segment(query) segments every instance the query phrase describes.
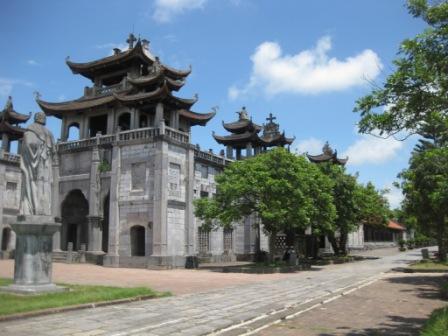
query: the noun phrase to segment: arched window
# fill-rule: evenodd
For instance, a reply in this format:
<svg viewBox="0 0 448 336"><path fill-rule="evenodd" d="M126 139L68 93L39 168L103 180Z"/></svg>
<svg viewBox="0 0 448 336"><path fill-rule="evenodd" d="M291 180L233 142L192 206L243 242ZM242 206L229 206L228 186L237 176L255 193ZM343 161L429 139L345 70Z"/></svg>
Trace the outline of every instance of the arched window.
<svg viewBox="0 0 448 336"><path fill-rule="evenodd" d="M80 127L78 123L73 123L69 125L67 131L67 139L68 141L72 141L79 140L80 138Z"/></svg>
<svg viewBox="0 0 448 336"><path fill-rule="evenodd" d="M130 130L131 128L131 114L127 112L122 114L121 114L118 119L118 125L122 131Z"/></svg>
<svg viewBox="0 0 448 336"><path fill-rule="evenodd" d="M131 227L130 231L131 247L131 256L145 256L145 229L143 226L137 225L132 227Z"/></svg>

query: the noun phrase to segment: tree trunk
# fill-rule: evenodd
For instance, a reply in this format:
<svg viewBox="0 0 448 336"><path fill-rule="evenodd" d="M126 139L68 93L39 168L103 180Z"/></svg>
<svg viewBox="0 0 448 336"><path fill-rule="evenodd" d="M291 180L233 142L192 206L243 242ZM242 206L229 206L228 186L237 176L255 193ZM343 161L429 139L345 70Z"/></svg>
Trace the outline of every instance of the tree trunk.
<svg viewBox="0 0 448 336"><path fill-rule="evenodd" d="M330 233L328 234L327 235L328 239L333 249L335 255L338 256L339 254L339 248L337 240L334 234L335 233Z"/></svg>
<svg viewBox="0 0 448 336"><path fill-rule="evenodd" d="M275 252L276 252L275 245L276 237L277 233L276 232L272 232L269 237L269 262L272 263L274 262Z"/></svg>
<svg viewBox="0 0 448 336"><path fill-rule="evenodd" d="M339 242L339 255L347 255L347 249L348 233L344 231L342 233L341 231Z"/></svg>
<svg viewBox="0 0 448 336"><path fill-rule="evenodd" d="M447 260L448 246L448 241L446 235L445 222L444 217L438 224L438 235L437 239L438 245L438 260L442 262L446 262Z"/></svg>

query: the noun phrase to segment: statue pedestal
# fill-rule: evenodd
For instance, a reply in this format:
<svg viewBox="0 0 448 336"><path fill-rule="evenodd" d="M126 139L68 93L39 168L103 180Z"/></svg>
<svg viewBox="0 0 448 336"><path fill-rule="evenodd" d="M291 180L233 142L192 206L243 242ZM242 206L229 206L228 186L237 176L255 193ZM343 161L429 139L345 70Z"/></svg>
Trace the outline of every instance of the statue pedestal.
<svg viewBox="0 0 448 336"><path fill-rule="evenodd" d="M66 288L58 286L52 283L52 241L53 235L59 228L61 224L55 222L53 218L49 216L19 216L17 223L10 225L16 234L15 266L14 273L14 284L1 288L2 291L14 292L24 294L35 294L44 292L61 291L67 290Z"/></svg>

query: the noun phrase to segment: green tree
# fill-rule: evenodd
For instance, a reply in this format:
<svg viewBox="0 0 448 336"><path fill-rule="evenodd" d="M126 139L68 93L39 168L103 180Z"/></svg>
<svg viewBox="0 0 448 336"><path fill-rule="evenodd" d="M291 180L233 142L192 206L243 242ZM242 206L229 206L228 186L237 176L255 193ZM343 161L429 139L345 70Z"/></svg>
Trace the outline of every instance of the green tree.
<svg viewBox="0 0 448 336"><path fill-rule="evenodd" d="M428 149L424 151L414 151L410 161L410 165L408 169L403 171L400 175L402 182L401 186L405 195L404 205L404 209L407 214L416 219L419 230L426 235L437 239L439 251L439 259L446 262L448 247L448 229L447 225L448 213L448 147L440 148Z"/></svg>
<svg viewBox="0 0 448 336"><path fill-rule="evenodd" d="M387 202L370 182L365 187L357 182L357 176L347 174L344 167L328 163L318 165L320 168L333 182L333 194L334 204L336 208L336 217L333 226L327 227L326 235L336 255L346 255L348 238L349 233L357 230L358 226L363 223L369 225L385 225L389 211Z"/></svg>
<svg viewBox="0 0 448 336"><path fill-rule="evenodd" d="M417 134L423 137L422 141L425 147L439 147L447 144L448 138L448 30L448 1L438 1L438 5L430 6L427 0L408 0L408 8L411 14L422 19L428 24L428 28L414 38L403 41L399 50L399 57L393 62L397 69L386 80L384 86L374 88L370 94L360 99L356 103L355 112L360 112L361 118L359 125L360 132L378 134L385 136L391 136L401 132L407 135Z"/></svg>
<svg viewBox="0 0 448 336"><path fill-rule="evenodd" d="M278 148L248 159L234 162L227 167L224 172L216 177L217 193L212 199L199 199L195 201L195 215L204 221L204 225L208 225L211 229L217 226L227 227L252 214L256 214L263 225L263 229L269 237L271 257L274 253L274 241L277 233L284 232L293 240L297 253L298 249L296 234L304 231L307 227L311 226L314 232L323 232L332 227L335 216L332 193L332 181L326 176L314 165L310 163L302 156L296 156L282 148Z"/></svg>
<svg viewBox="0 0 448 336"><path fill-rule="evenodd" d="M407 135L416 134L420 136L419 142L412 155L409 168L401 173L403 191L405 195L404 208L407 224L417 225L420 232L429 233L438 239L440 258L446 259L446 232L445 213L440 204L444 199L444 190L448 176L443 171L446 167L446 148L448 141L448 1L434 1L432 6L427 0L408 0L408 11L416 17L423 19L428 25L424 32L402 42L399 52L399 56L394 62L396 69L387 79L383 87L377 87L368 95L358 100L354 112L360 112L361 118L359 125L360 133L377 133L386 137L401 132Z"/></svg>

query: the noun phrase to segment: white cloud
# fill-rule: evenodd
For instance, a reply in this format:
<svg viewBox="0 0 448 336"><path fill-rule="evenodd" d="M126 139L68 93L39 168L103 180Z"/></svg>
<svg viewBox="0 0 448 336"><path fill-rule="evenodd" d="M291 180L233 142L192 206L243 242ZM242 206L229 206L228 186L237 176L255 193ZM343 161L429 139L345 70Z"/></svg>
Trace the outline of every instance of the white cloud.
<svg viewBox="0 0 448 336"><path fill-rule="evenodd" d="M186 11L203 8L203 7L208 0L155 0L155 11L153 15L153 19L160 23L170 22L174 16L182 14Z"/></svg>
<svg viewBox="0 0 448 336"><path fill-rule="evenodd" d="M347 156L349 157L348 164L355 165L360 165L368 163L375 164L383 163L395 157L404 144L402 141L398 141L391 137L386 139L375 137L371 135L362 135L359 139L344 152L343 157Z"/></svg>
<svg viewBox="0 0 448 336"><path fill-rule="evenodd" d="M17 79L1 78L0 76L0 96L6 96L10 95L15 85L19 85L32 86L32 83L31 83L27 81Z"/></svg>
<svg viewBox="0 0 448 336"><path fill-rule="evenodd" d="M384 187L390 191L384 194L390 205L391 208L394 209L400 207L400 205L403 199L404 199L404 195L402 193L401 189L397 188L392 184L389 184Z"/></svg>
<svg viewBox="0 0 448 336"><path fill-rule="evenodd" d="M40 65L38 62L32 59L28 59L30 60L27 60L27 64L32 66L36 66Z"/></svg>
<svg viewBox="0 0 448 336"><path fill-rule="evenodd" d="M367 49L354 56L348 57L344 60L329 57L328 53L332 47L330 36L324 36L318 40L314 48L301 51L294 55L283 54L281 47L277 42L264 42L259 45L251 57L252 65L252 72L249 82L241 88L233 86L229 89L229 99L235 99L252 91L257 88L261 88L266 94L271 95L282 93L314 94L323 92L338 91L367 83L366 79L372 80L378 76L382 68L381 60L374 51Z"/></svg>
<svg viewBox="0 0 448 336"><path fill-rule="evenodd" d="M297 143L294 150L299 154L307 153L307 152L312 155L316 155L321 153L324 145L324 142L321 140L311 137L312 138L304 139Z"/></svg>

